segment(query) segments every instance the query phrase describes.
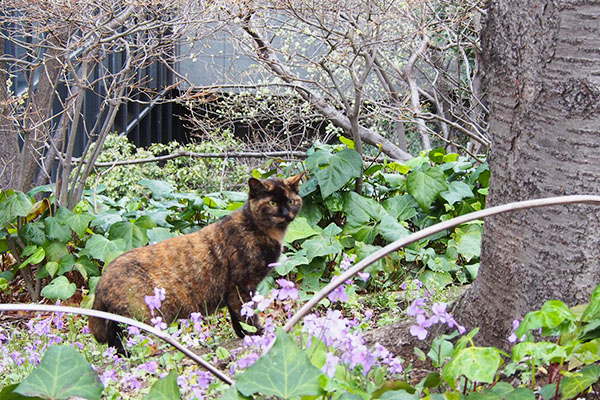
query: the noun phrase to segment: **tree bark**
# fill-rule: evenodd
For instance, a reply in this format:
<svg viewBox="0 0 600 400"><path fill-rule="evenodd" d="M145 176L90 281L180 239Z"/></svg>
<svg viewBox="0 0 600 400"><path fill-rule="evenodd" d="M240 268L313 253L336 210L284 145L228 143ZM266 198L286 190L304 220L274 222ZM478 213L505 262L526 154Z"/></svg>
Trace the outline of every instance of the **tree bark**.
<svg viewBox="0 0 600 400"><path fill-rule="evenodd" d="M600 194L600 79L598 75L600 58L600 3L592 1L541 1L496 0L488 2L488 19L482 35L482 44L493 141L490 165L492 176L488 206L519 200L565 194ZM539 209L507 214L486 219L483 237L480 272L471 289L456 301L453 313L458 322L471 328L479 325L481 329L476 338L478 343L506 348L513 319L520 319L529 311L540 308L545 300L558 299L570 305L587 302L591 292L600 279L600 209L589 206L569 206Z"/></svg>
<svg viewBox="0 0 600 400"><path fill-rule="evenodd" d="M6 189L13 188L17 185L18 177L18 170L17 166L19 150L18 137L11 114L11 106L7 87L6 62L0 62L0 144L0 175L0 189ZM5 41L0 39L0 54L5 54Z"/></svg>

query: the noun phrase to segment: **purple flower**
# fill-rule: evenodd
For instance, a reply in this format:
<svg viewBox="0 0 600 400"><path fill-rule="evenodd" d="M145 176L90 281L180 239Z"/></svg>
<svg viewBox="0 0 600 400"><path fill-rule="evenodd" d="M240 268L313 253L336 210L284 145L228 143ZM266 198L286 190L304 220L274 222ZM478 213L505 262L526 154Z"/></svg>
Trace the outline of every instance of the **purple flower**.
<svg viewBox="0 0 600 400"><path fill-rule="evenodd" d="M151 321L154 327L160 330L163 330L167 328L167 324L166 323L162 321L162 317L158 316L159 317L152 318Z"/></svg>
<svg viewBox="0 0 600 400"><path fill-rule="evenodd" d="M82 350L84 347L85 346L81 343L77 341L73 343L72 342L72 347L76 347L80 350Z"/></svg>
<svg viewBox="0 0 600 400"><path fill-rule="evenodd" d="M26 323L26 325L30 331L36 335L41 336L47 336L51 331L51 326L52 318L47 318L38 321L32 320Z"/></svg>
<svg viewBox="0 0 600 400"><path fill-rule="evenodd" d="M149 373L155 373L158 368L158 363L155 361L150 361L139 365L137 369L140 370L146 371Z"/></svg>
<svg viewBox="0 0 600 400"><path fill-rule="evenodd" d="M154 309L160 309L162 302L166 296L166 290L162 288L158 288L154 287L154 296L144 296L144 300L150 310L152 316L154 316Z"/></svg>
<svg viewBox="0 0 600 400"><path fill-rule="evenodd" d="M391 358L387 364L388 364L389 372L392 374L398 374L403 372L403 370L402 363L400 359L396 357L392 358Z"/></svg>
<svg viewBox="0 0 600 400"><path fill-rule="evenodd" d="M17 351L13 351L11 355L12 358L16 366L22 365L25 361L25 357L21 357L21 353Z"/></svg>
<svg viewBox="0 0 600 400"><path fill-rule="evenodd" d="M253 309L254 303L251 299L251 301L247 302L242 305L241 310L240 312L241 316L245 316L246 318L247 319L254 316L254 311Z"/></svg>
<svg viewBox="0 0 600 400"><path fill-rule="evenodd" d="M425 304L425 299L423 298L416 298L412 303L407 309L406 311L407 315L411 316L415 316L420 315L425 313L424 309L422 308Z"/></svg>
<svg viewBox="0 0 600 400"><path fill-rule="evenodd" d="M334 302L339 301L344 302L348 301L349 298L345 291L345 288L342 284L335 289L331 292L329 294L327 297L331 302Z"/></svg>
<svg viewBox="0 0 600 400"><path fill-rule="evenodd" d="M62 343L63 339L63 338L55 334L50 334L46 336L49 338L48 345L58 344Z"/></svg>
<svg viewBox="0 0 600 400"><path fill-rule="evenodd" d="M370 273L366 272L360 272L357 274L360 279L366 282L369 278L370 277Z"/></svg>
<svg viewBox="0 0 600 400"><path fill-rule="evenodd" d="M140 333L140 329L134 326L127 326L128 334L133 336L141 334Z"/></svg>
<svg viewBox="0 0 600 400"><path fill-rule="evenodd" d="M130 373L126 373L122 380L122 383L128 387L128 388L133 390L137 390L141 388L141 382L135 376Z"/></svg>
<svg viewBox="0 0 600 400"><path fill-rule="evenodd" d="M189 388L188 382L186 377L182 375L181 375L177 377L177 383L181 390L183 391L187 391Z"/></svg>
<svg viewBox="0 0 600 400"><path fill-rule="evenodd" d="M89 326L87 325L83 326L83 327L81 331L82 334L89 334L90 332Z"/></svg>
<svg viewBox="0 0 600 400"><path fill-rule="evenodd" d="M348 255L344 253L342 262L340 264L340 268L343 270L347 270L352 264L356 257L356 255L354 255L348 256Z"/></svg>
<svg viewBox="0 0 600 400"><path fill-rule="evenodd" d="M416 279L414 279L413 282L416 286L418 290L419 289L423 286L423 284L420 280Z"/></svg>
<svg viewBox="0 0 600 400"><path fill-rule="evenodd" d="M373 315L373 312L370 310L366 310L364 313L364 319L367 321L371 319Z"/></svg>
<svg viewBox="0 0 600 400"><path fill-rule="evenodd" d="M101 374L100 379L102 383L105 387L108 385L109 381L116 382L117 380L116 371L113 369L109 370L106 370Z"/></svg>
<svg viewBox="0 0 600 400"><path fill-rule="evenodd" d="M257 353L252 352L247 355L243 358L239 359L237 363L237 367L240 369L244 369L254 364L254 363L259 357Z"/></svg>
<svg viewBox="0 0 600 400"><path fill-rule="evenodd" d="M331 378L335 375L336 367L338 364L340 360L340 358L336 356L332 353L328 352L326 356L326 361L325 365L321 368L322 372L324 373Z"/></svg>
<svg viewBox="0 0 600 400"><path fill-rule="evenodd" d="M400 289L405 290L406 290L407 286L406 282L404 282L400 285Z"/></svg>
<svg viewBox="0 0 600 400"><path fill-rule="evenodd" d="M299 295L298 291L295 287L294 283L290 281L283 278L281 278L275 281L281 288L278 293L278 300L282 301L289 298L293 300L298 299Z"/></svg>
<svg viewBox="0 0 600 400"><path fill-rule="evenodd" d="M196 377L197 385L201 387L202 389L206 389L208 388L212 378L212 376L209 372L205 371L196 371Z"/></svg>
<svg viewBox="0 0 600 400"><path fill-rule="evenodd" d="M326 317L319 317L315 314L311 314L305 317L304 322L304 330L311 335L316 337L323 341L328 346L332 345L335 343L341 343L347 336L347 327L348 321L344 318L342 318L340 310L334 310L328 309Z"/></svg>
<svg viewBox="0 0 600 400"><path fill-rule="evenodd" d="M260 311L262 312L264 311L271 305L272 301L270 298L266 298L260 294L256 294L258 295L253 296L252 301L256 304L256 308Z"/></svg>
<svg viewBox="0 0 600 400"><path fill-rule="evenodd" d="M508 336L508 341L511 343L515 343L518 341L522 342L526 339L526 335L524 335L520 338L517 337L515 332L518 328L520 324L520 322L518 319L514 319L516 320L513 320L513 331L509 337Z"/></svg>
<svg viewBox="0 0 600 400"><path fill-rule="evenodd" d="M410 335L415 336L420 340L424 340L429 332L425 329L432 325L431 321L426 318L423 314L419 314L416 318L417 324L410 327Z"/></svg>

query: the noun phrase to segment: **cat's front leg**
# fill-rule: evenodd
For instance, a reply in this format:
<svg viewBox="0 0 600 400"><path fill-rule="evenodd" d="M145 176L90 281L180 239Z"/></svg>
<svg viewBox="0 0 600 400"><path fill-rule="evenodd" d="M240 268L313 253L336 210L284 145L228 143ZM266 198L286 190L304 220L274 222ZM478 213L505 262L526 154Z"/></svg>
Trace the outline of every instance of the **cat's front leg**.
<svg viewBox="0 0 600 400"><path fill-rule="evenodd" d="M263 328L258 319L258 315L253 315L249 317L243 316L241 314L241 309L243 304L251 300L249 293L244 295L236 286L235 289L230 291L228 298L227 306L229 311L233 328L237 336L241 338L247 335L259 335L263 333ZM255 332L246 331L242 326L240 322L244 322L246 324L256 328Z"/></svg>

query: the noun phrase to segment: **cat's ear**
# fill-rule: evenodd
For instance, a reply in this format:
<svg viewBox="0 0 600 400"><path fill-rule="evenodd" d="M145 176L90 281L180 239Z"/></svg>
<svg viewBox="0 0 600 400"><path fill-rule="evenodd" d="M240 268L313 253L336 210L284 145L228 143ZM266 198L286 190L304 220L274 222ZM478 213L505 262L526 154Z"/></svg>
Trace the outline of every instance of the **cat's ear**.
<svg viewBox="0 0 600 400"><path fill-rule="evenodd" d="M259 193L265 189L265 188L264 184L258 179L251 177L248 182L249 186L249 195L250 197L254 197Z"/></svg>
<svg viewBox="0 0 600 400"><path fill-rule="evenodd" d="M299 183L305 172L301 172L301 173L295 176L284 179L284 183L289 187L295 192L298 193L298 189Z"/></svg>

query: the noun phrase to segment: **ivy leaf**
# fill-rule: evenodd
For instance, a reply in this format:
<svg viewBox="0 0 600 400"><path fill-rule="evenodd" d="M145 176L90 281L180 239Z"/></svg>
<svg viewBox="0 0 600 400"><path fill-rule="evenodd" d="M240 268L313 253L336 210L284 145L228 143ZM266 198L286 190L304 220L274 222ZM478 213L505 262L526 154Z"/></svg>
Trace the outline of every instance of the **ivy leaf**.
<svg viewBox="0 0 600 400"><path fill-rule="evenodd" d="M546 342L523 342L515 345L512 350L512 357L513 361L518 362L522 360L527 355L539 360L544 360L544 362L552 361L565 358L567 354L563 347L554 343Z"/></svg>
<svg viewBox="0 0 600 400"><path fill-rule="evenodd" d="M399 221L404 221L409 219L417 215L418 213L417 209L418 205L414 199L411 195L406 194L401 196L394 196L384 201L383 206L391 216L395 217Z"/></svg>
<svg viewBox="0 0 600 400"><path fill-rule="evenodd" d="M173 192L173 186L167 182L158 180L152 180L144 179L137 182L141 185L146 187L151 190L152 194L154 198L160 198L165 197L169 194Z"/></svg>
<svg viewBox="0 0 600 400"><path fill-rule="evenodd" d="M75 294L76 290L76 286L75 283L70 283L68 279L64 276L58 276L52 280L49 284L42 289L41 294L44 297L50 299L57 299L66 300Z"/></svg>
<svg viewBox="0 0 600 400"><path fill-rule="evenodd" d="M27 378L20 383L14 392L25 396L36 396L55 400L77 397L93 400L100 399L103 390L103 386L97 375L83 356L70 346L49 346L40 363Z"/></svg>
<svg viewBox="0 0 600 400"><path fill-rule="evenodd" d="M109 230L109 239L113 240L118 239L124 239L126 244L126 250L143 246L148 243L148 238L146 234L146 229L144 229L135 224L128 221L119 221L111 226Z"/></svg>
<svg viewBox="0 0 600 400"><path fill-rule="evenodd" d="M569 399L574 397L586 390L591 385L598 381L600 377L600 366L592 364L585 367L578 373L575 373L570 376L564 378L561 383L561 393L564 399Z"/></svg>
<svg viewBox="0 0 600 400"><path fill-rule="evenodd" d="M177 375L175 371L171 371L167 376L155 382L152 386L149 393L145 398L145 400L171 400L180 399L181 397L178 385L177 384Z"/></svg>
<svg viewBox="0 0 600 400"><path fill-rule="evenodd" d="M32 207L32 201L28 196L21 192L13 193L6 198L0 205L0 227L20 216L23 217L27 216Z"/></svg>
<svg viewBox="0 0 600 400"><path fill-rule="evenodd" d="M155 227L150 229L146 232L148 239L148 243L151 244L157 243L170 238L177 236L178 235L172 232L167 228L163 227Z"/></svg>
<svg viewBox="0 0 600 400"><path fill-rule="evenodd" d="M455 239L458 253L462 255L469 262L471 259L480 257L481 247L482 229L480 224L470 224L460 228L456 228L455 233Z"/></svg>
<svg viewBox="0 0 600 400"><path fill-rule="evenodd" d="M6 386L0 390L0 399L3 400L43 400L43 399L39 397L35 397L23 396L13 391L17 388L18 384L12 384Z"/></svg>
<svg viewBox="0 0 600 400"><path fill-rule="evenodd" d="M334 154L333 154L330 160L330 164L325 168L316 172L316 176L321 192L322 198L324 199L347 184L353 178L361 177L363 162L361 155L357 151L350 149L346 149Z"/></svg>
<svg viewBox="0 0 600 400"><path fill-rule="evenodd" d="M435 199L438 194L448 188L445 175L441 168L437 167L433 167L425 170L414 170L408 173L407 178L407 192L414 197L421 208L426 212Z"/></svg>
<svg viewBox="0 0 600 400"><path fill-rule="evenodd" d="M40 221L25 224L19 231L19 236L27 243L32 243L41 246L46 242L46 234L44 230L44 224Z"/></svg>
<svg viewBox="0 0 600 400"><path fill-rule="evenodd" d="M308 222L306 218L302 217L297 217L289 224L284 241L287 243L290 243L296 240L304 239L315 235L319 233L319 231L315 230ZM317 228L319 226L314 226Z"/></svg>
<svg viewBox="0 0 600 400"><path fill-rule="evenodd" d="M87 212L82 213L73 213L68 217L67 217L65 222L80 238L84 236L90 222L94 220L94 216Z"/></svg>
<svg viewBox="0 0 600 400"><path fill-rule="evenodd" d="M596 318L600 312L600 283L592 293L590 297L590 301L587 307L584 311L582 315L581 320L584 322L590 321L592 319Z"/></svg>
<svg viewBox="0 0 600 400"><path fill-rule="evenodd" d="M456 381L459 376L463 375L472 381L484 383L492 383L497 370L502 362L498 349L487 347L468 347L456 352L452 359L442 368L442 377L452 388L456 390Z"/></svg>
<svg viewBox="0 0 600 400"><path fill-rule="evenodd" d="M475 197L469 185L464 182L460 181L454 181L449 184L448 190L440 193L440 196L443 198L451 205L466 198L470 198Z"/></svg>
<svg viewBox="0 0 600 400"><path fill-rule="evenodd" d="M92 257L99 260L106 262L109 257L113 257L117 253L123 251L122 245L122 241L112 241L101 235L94 234L87 240L85 248Z"/></svg>
<svg viewBox="0 0 600 400"><path fill-rule="evenodd" d="M71 238L71 230L67 227L60 224L56 217L48 217L44 219L44 224L46 235L50 238L58 241L64 243L68 242Z"/></svg>
<svg viewBox="0 0 600 400"><path fill-rule="evenodd" d="M323 374L320 370L311 364L308 357L281 328L276 331L276 340L272 348L237 378L236 386L243 395L248 396L259 393L265 396L275 396L285 399L301 396L320 395L321 389L318 378Z"/></svg>

